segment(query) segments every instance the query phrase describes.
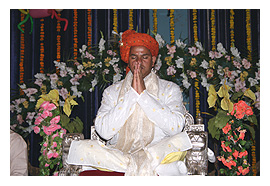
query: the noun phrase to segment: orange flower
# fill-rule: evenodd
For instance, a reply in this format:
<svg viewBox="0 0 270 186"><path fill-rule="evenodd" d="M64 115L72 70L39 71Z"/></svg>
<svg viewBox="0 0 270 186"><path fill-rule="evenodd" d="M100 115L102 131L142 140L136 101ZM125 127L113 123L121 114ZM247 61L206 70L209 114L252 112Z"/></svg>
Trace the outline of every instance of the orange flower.
<svg viewBox="0 0 270 186"><path fill-rule="evenodd" d="M235 157L236 160L238 157L239 153L236 149L232 155Z"/></svg>

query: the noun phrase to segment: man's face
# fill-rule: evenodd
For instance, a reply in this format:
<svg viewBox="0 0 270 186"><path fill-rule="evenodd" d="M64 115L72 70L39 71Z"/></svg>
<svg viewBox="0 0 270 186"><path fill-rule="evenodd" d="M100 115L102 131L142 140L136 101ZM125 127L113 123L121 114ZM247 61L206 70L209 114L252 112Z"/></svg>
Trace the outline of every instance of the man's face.
<svg viewBox="0 0 270 186"><path fill-rule="evenodd" d="M144 78L151 72L152 66L153 68L155 63L156 57L151 55L151 53L149 49L143 46L132 46L130 50L128 65L132 73L134 72L135 64L136 62L140 63L141 70L143 78Z"/></svg>

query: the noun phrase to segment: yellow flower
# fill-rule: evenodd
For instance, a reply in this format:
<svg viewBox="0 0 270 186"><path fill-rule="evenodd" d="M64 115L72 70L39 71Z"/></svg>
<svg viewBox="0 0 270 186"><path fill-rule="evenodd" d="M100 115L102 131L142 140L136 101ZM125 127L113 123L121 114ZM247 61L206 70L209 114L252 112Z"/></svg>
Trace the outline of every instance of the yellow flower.
<svg viewBox="0 0 270 186"><path fill-rule="evenodd" d="M214 85L210 85L209 88L208 97L207 101L209 105L209 108L213 107L213 105L214 107L217 99L217 93L216 93Z"/></svg>
<svg viewBox="0 0 270 186"><path fill-rule="evenodd" d="M225 84L227 82L225 81L223 86L221 86L218 92L219 97L224 98L221 101L221 108L224 110L228 110L230 113L233 109L233 104L229 98L230 94L229 96L229 90L232 88Z"/></svg>
<svg viewBox="0 0 270 186"><path fill-rule="evenodd" d="M190 61L190 66L195 66L197 61L196 58L192 58L191 63Z"/></svg>
<svg viewBox="0 0 270 186"><path fill-rule="evenodd" d="M29 102L28 101L24 101L23 104L23 106L27 109L29 105Z"/></svg>
<svg viewBox="0 0 270 186"><path fill-rule="evenodd" d="M104 61L106 67L109 67L110 65L110 63L108 63L112 60L111 59L110 57L107 57Z"/></svg>
<svg viewBox="0 0 270 186"><path fill-rule="evenodd" d="M173 65L172 64L172 58L173 57L169 56L165 58L166 64L169 66Z"/></svg>
<svg viewBox="0 0 270 186"><path fill-rule="evenodd" d="M46 94L46 87L43 83L40 89L40 90L43 96L44 95Z"/></svg>
<svg viewBox="0 0 270 186"><path fill-rule="evenodd" d="M95 65L89 61L90 62L85 63L87 62L83 62L83 66L86 68L90 68Z"/></svg>
<svg viewBox="0 0 270 186"><path fill-rule="evenodd" d="M37 101L36 108L39 109L40 105L45 101L49 101L54 103L57 106L59 106L58 102L59 100L59 94L58 90L54 89L52 90L48 93L49 94L39 96L42 97Z"/></svg>
<svg viewBox="0 0 270 186"><path fill-rule="evenodd" d="M67 99L66 97L64 105L63 110L68 117L70 116L71 112L71 105L78 105L78 103L74 100L73 99L77 96L72 95L74 96L70 96L70 94L69 92Z"/></svg>
<svg viewBox="0 0 270 186"><path fill-rule="evenodd" d="M210 60L209 63L209 67L215 69L216 61L212 60Z"/></svg>
<svg viewBox="0 0 270 186"><path fill-rule="evenodd" d="M248 73L249 72L245 71L241 73L240 76L241 81L245 81L245 79L248 75Z"/></svg>

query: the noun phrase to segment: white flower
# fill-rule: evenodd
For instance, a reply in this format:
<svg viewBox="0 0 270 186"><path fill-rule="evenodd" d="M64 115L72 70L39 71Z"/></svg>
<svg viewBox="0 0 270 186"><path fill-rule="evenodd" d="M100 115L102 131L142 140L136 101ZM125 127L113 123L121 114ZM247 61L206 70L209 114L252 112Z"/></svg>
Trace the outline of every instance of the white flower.
<svg viewBox="0 0 270 186"><path fill-rule="evenodd" d="M203 48L201 42L198 42L198 40L195 44L197 48L201 51L203 51Z"/></svg>
<svg viewBox="0 0 270 186"><path fill-rule="evenodd" d="M179 56L176 57L179 59L175 60L176 66L178 68L183 68L184 60L184 59L179 57Z"/></svg>
<svg viewBox="0 0 270 186"><path fill-rule="evenodd" d="M46 78L45 74L39 73L37 73L37 74L33 76L37 79L47 80L46 79Z"/></svg>
<svg viewBox="0 0 270 186"><path fill-rule="evenodd" d="M233 55L237 58L240 58L240 52L238 52L238 49L234 47L231 47L231 51Z"/></svg>
<svg viewBox="0 0 270 186"><path fill-rule="evenodd" d="M98 62L100 63L95 64L95 67L100 67L101 69L102 65L102 62Z"/></svg>
<svg viewBox="0 0 270 186"><path fill-rule="evenodd" d="M113 58L110 62L109 60L109 64L114 65L114 63L118 62L120 59L121 58Z"/></svg>
<svg viewBox="0 0 270 186"><path fill-rule="evenodd" d="M161 54L159 54L157 61L154 68L156 68L154 69L158 71L162 65L162 61L160 60Z"/></svg>
<svg viewBox="0 0 270 186"><path fill-rule="evenodd" d="M71 90L73 91L73 95L79 97L83 96L82 95L82 92L78 91L77 86L71 86Z"/></svg>
<svg viewBox="0 0 270 186"><path fill-rule="evenodd" d="M218 43L217 46L217 51L223 54L223 55L227 53L227 52L223 46L222 43Z"/></svg>
<svg viewBox="0 0 270 186"><path fill-rule="evenodd" d="M218 66L217 73L222 76L224 75L223 67L219 65Z"/></svg>
<svg viewBox="0 0 270 186"><path fill-rule="evenodd" d="M249 83L250 81L250 86L253 86L259 83L258 82L257 80L250 77L248 79Z"/></svg>
<svg viewBox="0 0 270 186"><path fill-rule="evenodd" d="M18 86L22 89L26 89L26 85L24 84Z"/></svg>
<svg viewBox="0 0 270 186"><path fill-rule="evenodd" d="M200 73L199 75L201 76L202 80L201 85L207 89L208 92L210 84L208 82L207 84L207 79L205 75L206 74Z"/></svg>
<svg viewBox="0 0 270 186"><path fill-rule="evenodd" d="M187 90L189 88L191 84L189 83L187 79L183 79L182 83L183 81L183 85Z"/></svg>
<svg viewBox="0 0 270 186"><path fill-rule="evenodd" d="M92 92L91 89L94 90L94 88L97 84L98 83L97 78L96 76L94 79L94 80L91 81L92 87L89 91Z"/></svg>
<svg viewBox="0 0 270 186"><path fill-rule="evenodd" d="M182 49L186 47L186 44L184 43L179 39L175 41L177 46L178 47L182 48Z"/></svg>
<svg viewBox="0 0 270 186"><path fill-rule="evenodd" d="M72 78L74 73L75 73L73 69L71 67L67 67L66 70L69 74Z"/></svg>
<svg viewBox="0 0 270 186"><path fill-rule="evenodd" d="M165 42L162 38L161 35L157 34L156 34L155 38L159 45L159 48L162 48L164 46Z"/></svg>
<svg viewBox="0 0 270 186"><path fill-rule="evenodd" d="M81 53L85 52L85 51L87 47L86 45L82 45L82 49L79 49L80 54Z"/></svg>
<svg viewBox="0 0 270 186"><path fill-rule="evenodd" d="M101 37L99 44L99 53L101 53L104 49L105 51L105 45L104 45L106 41L102 38Z"/></svg>
<svg viewBox="0 0 270 186"><path fill-rule="evenodd" d="M115 83L119 81L120 79L121 81L121 78L122 74L118 73L114 75L113 78L113 83Z"/></svg>
<svg viewBox="0 0 270 186"><path fill-rule="evenodd" d="M209 63L205 60L203 60L200 66L201 67L205 68L203 69L208 69L208 67Z"/></svg>

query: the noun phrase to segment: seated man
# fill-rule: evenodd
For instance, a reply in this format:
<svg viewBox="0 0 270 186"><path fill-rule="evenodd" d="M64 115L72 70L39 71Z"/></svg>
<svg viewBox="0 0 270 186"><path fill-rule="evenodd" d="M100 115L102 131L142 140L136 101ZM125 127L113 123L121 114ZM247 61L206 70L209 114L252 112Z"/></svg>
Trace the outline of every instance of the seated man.
<svg viewBox="0 0 270 186"><path fill-rule="evenodd" d="M187 171L184 162L174 160L182 160L185 155L185 151L191 148L191 143L186 133L182 131L185 124L185 108L182 102L182 95L179 86L171 82L160 79L152 70L158 55L159 46L156 40L148 34L138 33L132 30L127 30L122 35L120 46L121 59L128 64L130 70L125 79L107 88L104 92L101 106L99 109L95 122L95 127L98 134L103 138L108 140L108 147L90 140L83 142L73 142L70 149L70 153L68 159L68 163L87 165L104 168L115 171L121 172L125 172L125 175L158 175L162 176L175 175L186 175Z"/></svg>

